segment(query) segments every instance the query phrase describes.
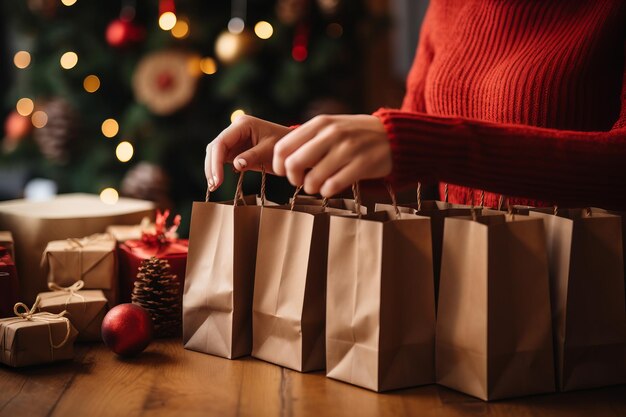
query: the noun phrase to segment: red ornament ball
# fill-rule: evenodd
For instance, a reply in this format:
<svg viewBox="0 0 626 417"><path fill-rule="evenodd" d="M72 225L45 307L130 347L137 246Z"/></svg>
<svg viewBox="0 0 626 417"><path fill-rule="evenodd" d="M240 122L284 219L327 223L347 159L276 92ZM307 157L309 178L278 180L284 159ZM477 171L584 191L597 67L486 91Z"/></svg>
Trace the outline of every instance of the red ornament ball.
<svg viewBox="0 0 626 417"><path fill-rule="evenodd" d="M9 115L5 121L5 134L7 138L17 141L27 135L32 129L32 123L28 117L22 116L15 111L12 111Z"/></svg>
<svg viewBox="0 0 626 417"><path fill-rule="evenodd" d="M130 20L120 19L116 19L108 25L105 36L108 44L113 47L120 48L127 47L142 41L145 36L145 32L144 28L137 25Z"/></svg>
<svg viewBox="0 0 626 417"><path fill-rule="evenodd" d="M152 320L150 314L143 308L133 304L128 303L118 305L110 310L103 319L101 331L104 343L114 352L122 356L131 356L139 354L149 345L153 338L154 329Z"/></svg>

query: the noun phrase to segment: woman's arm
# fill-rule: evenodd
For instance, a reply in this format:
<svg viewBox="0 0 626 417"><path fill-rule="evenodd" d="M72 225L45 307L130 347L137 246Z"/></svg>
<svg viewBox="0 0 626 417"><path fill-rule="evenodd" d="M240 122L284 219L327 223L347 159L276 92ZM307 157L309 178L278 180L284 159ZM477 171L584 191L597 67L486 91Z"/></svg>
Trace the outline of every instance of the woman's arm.
<svg viewBox="0 0 626 417"><path fill-rule="evenodd" d="M392 152L393 170L390 178L398 185L409 182L433 180L453 183L509 195L556 201L562 204L581 204L626 207L626 73L623 85L621 115L611 130L604 132L588 132L566 131L511 124L500 124L455 117L439 117L416 112L382 109L375 113L384 125L390 140Z"/></svg>

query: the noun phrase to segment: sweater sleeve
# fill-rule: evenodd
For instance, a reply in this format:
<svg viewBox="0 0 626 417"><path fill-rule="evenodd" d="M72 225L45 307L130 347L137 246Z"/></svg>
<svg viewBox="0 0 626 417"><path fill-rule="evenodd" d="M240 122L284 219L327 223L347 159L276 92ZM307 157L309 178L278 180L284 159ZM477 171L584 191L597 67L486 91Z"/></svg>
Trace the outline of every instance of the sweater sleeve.
<svg viewBox="0 0 626 417"><path fill-rule="evenodd" d="M597 205L607 207L626 207L626 127L624 111L612 130L605 132L589 132L567 131L510 124L500 124L455 117L439 117L417 112L382 109L375 113L384 124L390 140L393 158L393 171L390 180L398 186L419 181L442 181L498 193L541 200L549 200L564 204ZM626 92L621 107L626 106Z"/></svg>

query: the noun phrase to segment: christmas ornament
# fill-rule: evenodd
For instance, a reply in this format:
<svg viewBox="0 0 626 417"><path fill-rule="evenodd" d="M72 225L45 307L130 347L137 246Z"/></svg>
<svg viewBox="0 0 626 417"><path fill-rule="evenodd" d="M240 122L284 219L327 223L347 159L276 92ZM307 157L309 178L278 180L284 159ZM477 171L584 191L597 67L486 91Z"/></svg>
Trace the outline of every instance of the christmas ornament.
<svg viewBox="0 0 626 417"><path fill-rule="evenodd" d="M104 318L102 324L102 338L105 344L115 353L122 356L131 356L136 355L143 351L152 341L154 332L152 320L148 311L137 305L125 303L127 304L121 304L111 309Z"/></svg>
<svg viewBox="0 0 626 417"><path fill-rule="evenodd" d="M12 111L5 121L5 136L3 142L3 149L7 152L13 151L17 146L23 137L25 137L32 129L32 124L29 118L21 115L16 111Z"/></svg>
<svg viewBox="0 0 626 417"><path fill-rule="evenodd" d="M322 13L328 16L332 16L336 14L339 10L341 4L340 0L317 0L317 2L318 6Z"/></svg>
<svg viewBox="0 0 626 417"><path fill-rule="evenodd" d="M148 55L140 61L134 73L132 83L136 99L147 106L152 112L158 115L169 115L181 109L191 101L196 91L197 75L189 70L189 61L194 58L189 54L183 52L171 50L165 50Z"/></svg>
<svg viewBox="0 0 626 417"><path fill-rule="evenodd" d="M78 116L74 109L63 99L59 98L55 98L43 104L40 109L47 117L47 122L41 127L34 130L34 138L42 154L49 160L58 164L66 164L70 158L73 145L77 137L79 124L78 120Z"/></svg>
<svg viewBox="0 0 626 417"><path fill-rule="evenodd" d="M303 22L299 24L296 28L293 41L292 52L292 56L295 61L302 62L308 57L308 47L310 36L310 28L308 24Z"/></svg>
<svg viewBox="0 0 626 417"><path fill-rule="evenodd" d="M149 312L152 318L156 337L172 337L180 334L181 326L181 301L180 284L176 276L170 273L170 266L167 260L152 257L143 261L139 268L132 295L132 303L141 306Z"/></svg>
<svg viewBox="0 0 626 417"><path fill-rule="evenodd" d="M170 180L168 175L161 167L151 163L145 162L140 162L128 171L122 180L121 189L122 195L138 199L154 201L158 207L164 208L173 206L169 197L170 187Z"/></svg>
<svg viewBox="0 0 626 417"><path fill-rule="evenodd" d="M215 53L219 60L226 64L230 64L235 62L245 55L251 53L254 46L254 39L252 34L247 29L238 34L224 31L217 37L215 47Z"/></svg>
<svg viewBox="0 0 626 417"><path fill-rule="evenodd" d="M28 0L27 3L28 7L32 12L41 16L45 18L51 18L56 15L57 7L59 3L58 0Z"/></svg>
<svg viewBox="0 0 626 417"><path fill-rule="evenodd" d="M308 13L309 5L309 0L279 0L276 4L276 13L280 22L286 25L293 25L303 20Z"/></svg>
<svg viewBox="0 0 626 417"><path fill-rule="evenodd" d="M145 39L145 28L142 27L130 20L120 18L112 21L107 27L105 35L106 41L111 47L118 48L125 48L139 43Z"/></svg>

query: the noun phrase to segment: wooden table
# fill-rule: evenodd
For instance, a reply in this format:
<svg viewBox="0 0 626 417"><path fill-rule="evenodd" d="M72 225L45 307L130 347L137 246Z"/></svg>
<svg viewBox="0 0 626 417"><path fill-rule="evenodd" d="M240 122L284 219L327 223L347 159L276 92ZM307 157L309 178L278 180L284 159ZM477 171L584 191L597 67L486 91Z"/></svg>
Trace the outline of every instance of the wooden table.
<svg viewBox="0 0 626 417"><path fill-rule="evenodd" d="M385 394L378 394L325 378L323 373L301 374L249 358L233 361L184 350L178 341L156 341L141 355L133 359L119 358L100 344L78 346L75 361L17 370L0 367L0 417L64 416L73 417L118 416L313 416L421 416L582 416L587 417L626 416L626 386L487 403L441 387L428 386Z"/></svg>

